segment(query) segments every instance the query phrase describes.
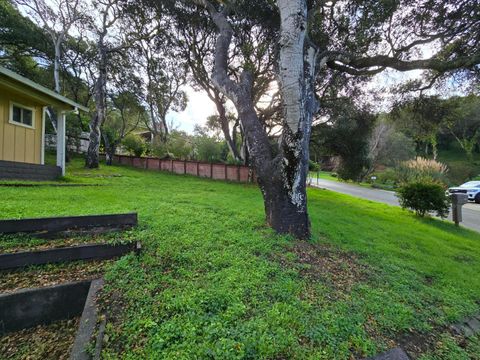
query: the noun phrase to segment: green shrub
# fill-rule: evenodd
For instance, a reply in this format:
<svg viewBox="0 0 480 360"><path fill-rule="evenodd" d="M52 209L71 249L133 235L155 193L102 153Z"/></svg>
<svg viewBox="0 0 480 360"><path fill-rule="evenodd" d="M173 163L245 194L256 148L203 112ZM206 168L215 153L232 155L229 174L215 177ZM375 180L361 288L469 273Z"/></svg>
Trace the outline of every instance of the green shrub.
<svg viewBox="0 0 480 360"><path fill-rule="evenodd" d="M378 188L388 190L392 190L396 188L397 182L397 175L394 169L388 168L384 170L377 172L371 175L376 177L376 180L371 178L367 180L369 181L374 188Z"/></svg>
<svg viewBox="0 0 480 360"><path fill-rule="evenodd" d="M402 208L408 208L414 211L418 215L422 217L429 212L435 211L437 215L443 218L447 216L449 212L450 200L448 196L446 195L444 186L439 182L429 179L420 179L400 185L397 190L397 195L400 201Z"/></svg>
<svg viewBox="0 0 480 360"><path fill-rule="evenodd" d="M166 143L162 141L159 137L156 137L152 140L149 151L149 155L159 158L172 157L173 159L173 155L170 154Z"/></svg>
<svg viewBox="0 0 480 360"><path fill-rule="evenodd" d="M133 134L129 134L123 139L122 144L127 152L128 152L132 155L139 157L144 153L146 149L146 145L144 140L139 135Z"/></svg>
<svg viewBox="0 0 480 360"><path fill-rule="evenodd" d="M316 171L314 172L320 171L320 164L317 163L311 160L309 160L309 171Z"/></svg>
<svg viewBox="0 0 480 360"><path fill-rule="evenodd" d="M397 179L397 175L395 170L390 168L388 168L383 171L380 171L377 173L372 174L377 177L376 181L374 182L378 183L387 184L392 184L396 183Z"/></svg>
<svg viewBox="0 0 480 360"><path fill-rule="evenodd" d="M171 132L168 138L167 145L168 151L167 155L179 159L185 160L190 159L193 151L193 147L191 143L191 139L186 132L176 130Z"/></svg>
<svg viewBox="0 0 480 360"><path fill-rule="evenodd" d="M226 164L231 165L244 165L242 161L241 160L237 160L233 157L231 153L228 153L226 157Z"/></svg>
<svg viewBox="0 0 480 360"><path fill-rule="evenodd" d="M205 136L197 136L195 139L195 146L197 158L198 160L206 162L222 162L222 143L213 138Z"/></svg>

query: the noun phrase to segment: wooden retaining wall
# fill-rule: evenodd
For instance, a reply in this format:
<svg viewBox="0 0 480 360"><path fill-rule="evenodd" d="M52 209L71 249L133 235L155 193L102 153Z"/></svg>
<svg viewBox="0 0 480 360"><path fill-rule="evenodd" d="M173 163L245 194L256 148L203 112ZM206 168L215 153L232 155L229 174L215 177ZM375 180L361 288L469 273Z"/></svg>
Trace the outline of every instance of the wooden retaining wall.
<svg viewBox="0 0 480 360"><path fill-rule="evenodd" d="M57 232L75 229L85 229L99 227L129 227L136 226L138 222L137 213L128 213L126 214L94 215L61 217L41 218L0 220L0 233L25 233L46 231L49 232Z"/></svg>
<svg viewBox="0 0 480 360"><path fill-rule="evenodd" d="M81 314L84 307L85 301L92 281L81 281L79 282L69 283L47 287L31 289L20 290L10 294L0 294L0 335L19 330L36 326L42 324L48 324L54 321L59 320L72 318Z"/></svg>
<svg viewBox="0 0 480 360"><path fill-rule="evenodd" d="M61 168L56 166L24 163L7 161L0 160L0 180L16 180L39 181L52 181L57 179L62 175Z"/></svg>
<svg viewBox="0 0 480 360"><path fill-rule="evenodd" d="M81 245L59 248L55 248L37 251L27 251L15 253L0 254L0 270L11 269L34 265L40 265L44 264L84 260L83 261L103 260L121 256L139 248L139 244L133 242L129 244L118 244L114 245L106 244L91 244Z"/></svg>
<svg viewBox="0 0 480 360"><path fill-rule="evenodd" d="M246 183L247 182L255 182L257 177L252 173L250 177L251 168L241 165L231 165L220 163L212 163L167 159L162 159L146 157L138 157L123 155L115 155L113 158L113 163L131 166L138 168L172 172L178 174L186 174L200 177L204 177L218 180L222 180Z"/></svg>

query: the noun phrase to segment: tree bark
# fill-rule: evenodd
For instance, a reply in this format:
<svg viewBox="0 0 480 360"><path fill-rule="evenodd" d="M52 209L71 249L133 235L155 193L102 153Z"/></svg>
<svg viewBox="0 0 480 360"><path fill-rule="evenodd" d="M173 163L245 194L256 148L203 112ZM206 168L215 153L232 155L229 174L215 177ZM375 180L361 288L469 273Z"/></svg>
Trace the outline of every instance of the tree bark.
<svg viewBox="0 0 480 360"><path fill-rule="evenodd" d="M54 48L55 52L54 57L54 89L56 93L60 94L61 90L60 77L60 72L61 50L61 45L64 37L60 37L54 40ZM47 115L51 123L55 133L57 132L57 121L56 123L57 116L54 107L48 107Z"/></svg>
<svg viewBox="0 0 480 360"><path fill-rule="evenodd" d="M284 100L284 127L279 156L273 158L270 142L255 110L252 93L253 83L251 74L247 71L242 73L238 82L231 80L227 74L228 52L233 32L225 14L217 11L208 1L201 0L201 4L206 7L218 29L215 53L215 59L212 80L216 87L234 103L238 112L259 184L265 202L266 221L279 234L289 234L300 239L310 238L310 223L307 210L306 181L308 166L308 146L313 112L316 105L313 89L313 82L315 55L314 51L305 51L306 7L305 1L299 0L294 1L286 0L278 1L282 20L282 29L280 49L280 67L279 78Z"/></svg>
<svg viewBox="0 0 480 360"><path fill-rule="evenodd" d="M219 117L219 119L221 126L222 132L230 152L236 161L241 161L243 160L235 142L230 134L229 120L228 120L225 107L221 100L218 96L215 96L214 102L216 106Z"/></svg>
<svg viewBox="0 0 480 360"><path fill-rule="evenodd" d="M54 44L55 53L54 56L54 75L55 91L56 93L60 93L61 89L60 80L60 73L61 51L61 45L63 41L63 37L61 34L56 40Z"/></svg>
<svg viewBox="0 0 480 360"><path fill-rule="evenodd" d="M287 193L289 207L283 215L291 222L296 222L297 230L294 234L300 238L306 238L310 236L310 223L307 210L306 181L308 172L309 146L313 114L318 109L314 91L314 79L315 75L316 51L306 45L307 11L307 5L305 0L278 0L277 3L280 11L281 23L279 73L280 90L283 98L283 131L280 150L281 162L279 166L282 184Z"/></svg>
<svg viewBox="0 0 480 360"><path fill-rule="evenodd" d="M105 147L106 165L112 165L114 156L116 151L117 144L115 141L111 142L110 143L109 139L107 135L106 137L104 132L103 136Z"/></svg>
<svg viewBox="0 0 480 360"><path fill-rule="evenodd" d="M103 36L101 36L98 43L99 61L99 73L94 87L96 109L89 125L90 130L88 151L87 149L85 166L88 168L99 168L99 151L101 135L101 127L105 121L106 111L106 89L107 67L107 51L103 43Z"/></svg>
<svg viewBox="0 0 480 360"><path fill-rule="evenodd" d="M267 223L278 233L283 234L289 234L294 236L299 239L308 239L310 236L310 224L307 211L298 211L298 205L292 201L289 193L282 182L273 181L264 186L264 198L266 218Z"/></svg>
<svg viewBox="0 0 480 360"><path fill-rule="evenodd" d="M110 146L106 147L106 165L111 166L113 162L113 158L116 152L116 145L114 144L110 144Z"/></svg>

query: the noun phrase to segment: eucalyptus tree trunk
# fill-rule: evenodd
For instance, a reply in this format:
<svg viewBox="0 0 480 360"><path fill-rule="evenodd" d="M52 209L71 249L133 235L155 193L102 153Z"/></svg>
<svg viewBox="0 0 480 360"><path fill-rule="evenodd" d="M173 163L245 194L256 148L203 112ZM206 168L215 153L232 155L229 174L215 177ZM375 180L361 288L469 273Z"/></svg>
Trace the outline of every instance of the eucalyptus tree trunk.
<svg viewBox="0 0 480 360"><path fill-rule="evenodd" d="M308 166L308 148L313 113L317 106L314 95L313 79L315 72L314 66L316 53L305 46L306 16L307 11L305 0L278 0L282 23L280 44L279 80L284 102L284 112L283 131L279 155L273 157L269 140L255 110L252 93L253 83L251 74L245 70L237 83L227 76L228 51L233 32L225 14L217 11L209 2L201 0L201 4L207 8L218 29L215 53L215 61L212 80L216 87L234 103L240 118L258 181L264 200L267 223L278 233L293 235L297 238L304 239L310 237L310 223L307 210L306 181Z"/></svg>
<svg viewBox="0 0 480 360"><path fill-rule="evenodd" d="M61 45L63 40L63 36L59 36L58 38L54 39L54 52L55 50L54 57L54 89L56 93L60 94L61 90L60 77L60 72L61 50ZM51 123L55 133L57 132L57 115L55 109L52 107L48 107L47 111L47 115Z"/></svg>
<svg viewBox="0 0 480 360"><path fill-rule="evenodd" d="M61 45L63 41L63 37L61 34L56 40L54 46L55 53L54 56L54 75L55 91L56 93L60 93L61 89L60 80L60 73L61 51Z"/></svg>
<svg viewBox="0 0 480 360"><path fill-rule="evenodd" d="M103 135L105 146L106 165L110 165L109 166L113 164L113 157L115 156L116 150L118 143L119 142L115 141L110 142L108 136Z"/></svg>
<svg viewBox="0 0 480 360"><path fill-rule="evenodd" d="M106 89L107 67L107 51L103 43L103 37L100 37L98 48L99 56L99 71L94 90L94 95L96 108L90 123L89 125L90 131L89 140L89 144L86 156L86 161L85 166L89 168L99 168L99 151L101 136L101 126L103 125L106 115Z"/></svg>

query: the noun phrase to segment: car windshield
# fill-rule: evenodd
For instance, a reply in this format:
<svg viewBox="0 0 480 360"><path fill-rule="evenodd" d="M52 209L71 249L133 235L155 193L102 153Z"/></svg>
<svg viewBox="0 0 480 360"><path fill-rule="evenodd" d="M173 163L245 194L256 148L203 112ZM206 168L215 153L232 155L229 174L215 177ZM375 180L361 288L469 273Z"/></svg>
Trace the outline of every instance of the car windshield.
<svg viewBox="0 0 480 360"><path fill-rule="evenodd" d="M470 188L474 187L475 188L480 188L480 183L476 182L468 182L463 184L459 187L466 188Z"/></svg>

